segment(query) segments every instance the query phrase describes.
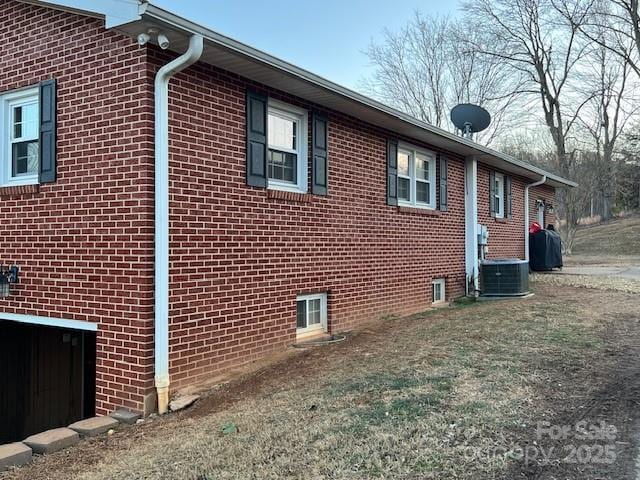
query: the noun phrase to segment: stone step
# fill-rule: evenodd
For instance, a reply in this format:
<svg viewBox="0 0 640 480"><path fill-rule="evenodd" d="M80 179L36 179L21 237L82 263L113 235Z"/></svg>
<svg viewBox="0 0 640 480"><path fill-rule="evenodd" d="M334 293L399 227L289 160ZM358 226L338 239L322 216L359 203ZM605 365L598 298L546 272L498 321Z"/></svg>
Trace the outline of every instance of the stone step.
<svg viewBox="0 0 640 480"><path fill-rule="evenodd" d="M116 420L121 423L130 425L135 424L137 420L141 418L141 414L137 412L133 412L128 410L123 409L119 409L109 415Z"/></svg>
<svg viewBox="0 0 640 480"><path fill-rule="evenodd" d="M42 454L48 454L71 446L79 442L79 436L77 432L68 428L57 428L30 436L22 442L30 447L35 453Z"/></svg>
<svg viewBox="0 0 640 480"><path fill-rule="evenodd" d="M102 416L98 417L93 417L73 423L67 427L85 437L93 437L105 433L109 430L116 427L119 423L117 420L109 416Z"/></svg>
<svg viewBox="0 0 640 480"><path fill-rule="evenodd" d="M181 396L171 401L168 408L172 411L176 411L181 410L190 406L194 403L200 398L199 395L188 395L184 396Z"/></svg>
<svg viewBox="0 0 640 480"><path fill-rule="evenodd" d="M10 467L23 465L32 461L32 449L23 443L18 442L2 445L0 445L0 472L6 470Z"/></svg>

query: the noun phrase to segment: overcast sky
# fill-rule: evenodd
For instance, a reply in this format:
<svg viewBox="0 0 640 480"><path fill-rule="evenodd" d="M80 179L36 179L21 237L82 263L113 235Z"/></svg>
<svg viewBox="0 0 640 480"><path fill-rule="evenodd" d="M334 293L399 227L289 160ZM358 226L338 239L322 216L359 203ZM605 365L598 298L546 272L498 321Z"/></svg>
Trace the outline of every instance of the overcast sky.
<svg viewBox="0 0 640 480"><path fill-rule="evenodd" d="M357 88L360 79L367 75L369 71L367 56L363 53L373 38L379 37L384 27L395 30L405 24L417 9L425 13L458 14L458 0L324 0L317 2L286 0L151 0L157 5L235 39L295 64L333 81L353 89Z"/></svg>

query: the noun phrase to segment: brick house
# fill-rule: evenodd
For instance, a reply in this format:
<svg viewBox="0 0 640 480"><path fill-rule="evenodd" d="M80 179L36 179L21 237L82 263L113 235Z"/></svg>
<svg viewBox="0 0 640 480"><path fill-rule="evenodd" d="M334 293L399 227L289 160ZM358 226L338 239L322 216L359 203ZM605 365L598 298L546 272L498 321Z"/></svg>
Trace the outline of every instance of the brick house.
<svg viewBox="0 0 640 480"><path fill-rule="evenodd" d="M524 257L528 218L554 223L555 188L576 186L573 182L422 122L273 57L142 1L4 0L0 17L0 134L0 200L1 264L18 267L18 280L0 300L0 377L5 380L0 398L0 442L121 407L146 412L165 411L169 393L286 347L305 335L348 330L369 319L391 314L411 314L474 290L478 281L477 223L489 227L489 257Z"/></svg>

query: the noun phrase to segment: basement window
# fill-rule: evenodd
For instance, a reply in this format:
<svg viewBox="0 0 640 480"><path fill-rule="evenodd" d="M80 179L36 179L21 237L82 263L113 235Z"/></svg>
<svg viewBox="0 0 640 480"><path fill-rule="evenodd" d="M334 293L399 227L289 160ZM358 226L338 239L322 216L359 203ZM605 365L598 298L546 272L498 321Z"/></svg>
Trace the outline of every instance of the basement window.
<svg viewBox="0 0 640 480"><path fill-rule="evenodd" d="M327 331L327 296L325 292L320 294L304 295L297 297L297 335Z"/></svg>
<svg viewBox="0 0 640 480"><path fill-rule="evenodd" d="M5 186L38 184L39 156L39 93L37 88L6 93L0 97L1 112L4 126L0 140L0 157L2 164L0 171L0 183Z"/></svg>
<svg viewBox="0 0 640 480"><path fill-rule="evenodd" d="M438 304L442 304L446 302L445 281L444 277L439 279L434 279L432 283L432 302L434 305Z"/></svg>

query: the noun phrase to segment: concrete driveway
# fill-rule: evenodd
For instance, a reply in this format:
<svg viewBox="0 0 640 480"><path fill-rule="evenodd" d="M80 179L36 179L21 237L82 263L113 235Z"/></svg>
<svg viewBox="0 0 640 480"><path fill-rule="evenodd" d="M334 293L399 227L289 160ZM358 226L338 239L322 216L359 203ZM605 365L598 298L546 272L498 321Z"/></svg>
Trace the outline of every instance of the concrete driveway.
<svg viewBox="0 0 640 480"><path fill-rule="evenodd" d="M640 280L640 265L571 265L565 266L562 270L553 272L555 273L577 275L604 276L617 277L635 280Z"/></svg>

